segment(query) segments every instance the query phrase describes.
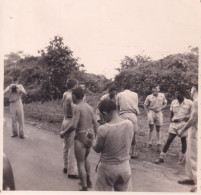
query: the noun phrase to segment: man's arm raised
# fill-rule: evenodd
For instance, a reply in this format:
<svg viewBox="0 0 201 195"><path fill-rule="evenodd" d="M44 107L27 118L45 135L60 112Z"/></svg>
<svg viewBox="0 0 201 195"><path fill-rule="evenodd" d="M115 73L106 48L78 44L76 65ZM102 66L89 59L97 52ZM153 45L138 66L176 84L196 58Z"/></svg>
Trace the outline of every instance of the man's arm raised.
<svg viewBox="0 0 201 195"><path fill-rule="evenodd" d="M196 100L193 104L192 111L190 118L187 123L183 128L179 134L178 135L178 136L182 136L182 134L192 126L195 124L198 119L198 103Z"/></svg>
<svg viewBox="0 0 201 195"><path fill-rule="evenodd" d="M72 121L72 125L60 133L60 137L62 138L67 134L71 132L76 129L80 118L80 111L76 105L74 108Z"/></svg>

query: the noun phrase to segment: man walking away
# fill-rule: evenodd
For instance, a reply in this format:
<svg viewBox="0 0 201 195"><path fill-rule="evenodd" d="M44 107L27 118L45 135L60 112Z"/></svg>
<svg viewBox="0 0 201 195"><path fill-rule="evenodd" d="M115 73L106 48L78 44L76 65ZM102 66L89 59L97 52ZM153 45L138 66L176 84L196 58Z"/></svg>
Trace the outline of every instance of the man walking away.
<svg viewBox="0 0 201 195"><path fill-rule="evenodd" d="M131 169L129 161L130 157L129 153L130 151L132 141L134 133L133 129L133 125L131 121L122 119L118 114L117 108L115 104L112 100L106 99L101 102L99 106L100 111L102 116L107 123L99 127L97 134L96 141L94 138L93 133L89 130L88 137L92 138L92 146L96 153L101 153L100 160L100 164L98 167L95 188L96 191L132 191L131 173Z"/></svg>
<svg viewBox="0 0 201 195"><path fill-rule="evenodd" d="M139 115L138 100L138 94L130 90L130 84L126 84L124 87L124 91L117 94L116 99L116 101L117 107L119 111L119 115L124 119L129 119L133 124L134 129L133 127L134 134L132 142L131 153L131 158L137 158L137 153L135 148L136 144L136 137L135 135L138 129L138 125L137 116Z"/></svg>
<svg viewBox="0 0 201 195"><path fill-rule="evenodd" d="M78 175L78 171L77 164L74 152L74 140L75 132L72 132L62 138L64 139L63 156L64 164L63 173L66 174L68 173L68 178L73 179L79 179ZM68 79L66 83L68 90L63 95L62 104L64 112L64 117L62 125L62 132L72 124L73 110L75 105L73 104L72 95L72 91L77 85L77 81L74 79Z"/></svg>
<svg viewBox="0 0 201 195"><path fill-rule="evenodd" d="M90 105L83 101L84 93L83 89L80 87L78 87L73 90L72 95L73 93L73 101L76 105L74 108L72 124L71 126L67 128L62 132L60 134L61 137L65 136L65 135L70 133L75 130L76 134L75 135L74 142L75 156L77 160L78 169L82 187L81 191L87 191L88 187L92 187L92 184L90 178L90 164L87 158L89 154L92 142L92 140L87 137L87 133L89 129L94 129L95 135L97 130L97 125L94 112L93 113L93 109Z"/></svg>

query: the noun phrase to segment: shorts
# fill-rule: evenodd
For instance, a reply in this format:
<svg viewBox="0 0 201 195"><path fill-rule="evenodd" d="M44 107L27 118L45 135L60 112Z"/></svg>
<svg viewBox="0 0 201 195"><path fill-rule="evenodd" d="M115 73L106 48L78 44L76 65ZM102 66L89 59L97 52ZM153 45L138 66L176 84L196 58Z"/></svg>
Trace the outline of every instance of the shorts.
<svg viewBox="0 0 201 195"><path fill-rule="evenodd" d="M184 121L180 121L182 122L176 122L178 123L173 122L170 124L168 132L172 134L178 134L186 124L186 122ZM188 133L188 131L185 131L182 135L181 137L187 137Z"/></svg>
<svg viewBox="0 0 201 195"><path fill-rule="evenodd" d="M138 130L138 123L136 114L132 113L123 113L125 114L121 114L120 116L122 119L126 119L131 121L134 127L133 129L134 133L132 141L132 144L130 145L136 145L136 141L135 134Z"/></svg>
<svg viewBox="0 0 201 195"><path fill-rule="evenodd" d="M157 112L152 111L154 110L149 110L148 115L148 121L149 125L154 125L155 124L157 126L162 126L163 124L163 113L161 111L156 113Z"/></svg>
<svg viewBox="0 0 201 195"><path fill-rule="evenodd" d="M125 162L113 164L102 163L102 161L98 167L96 179L95 184L95 190L98 191L112 191L113 189L116 191L132 191L131 172L131 168L129 162L130 161L125 161Z"/></svg>
<svg viewBox="0 0 201 195"><path fill-rule="evenodd" d="M87 136L87 132L82 132L84 133L76 133L75 138L74 136L74 140L77 140L81 142L85 147L86 148L90 148L92 145L92 139L89 139Z"/></svg>
<svg viewBox="0 0 201 195"><path fill-rule="evenodd" d="M123 119L127 119L131 121L134 127L134 132L137 132L138 130L138 122L136 114L132 113L122 113L124 114L120 114L120 117Z"/></svg>

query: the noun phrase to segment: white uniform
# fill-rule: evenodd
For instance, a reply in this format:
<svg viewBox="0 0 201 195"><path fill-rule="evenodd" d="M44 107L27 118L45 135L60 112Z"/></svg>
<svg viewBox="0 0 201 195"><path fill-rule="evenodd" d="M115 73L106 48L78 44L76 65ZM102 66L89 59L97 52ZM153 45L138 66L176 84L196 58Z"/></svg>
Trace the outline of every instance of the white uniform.
<svg viewBox="0 0 201 195"><path fill-rule="evenodd" d="M68 175L78 175L77 161L76 160L74 150L74 141L75 131L72 131L72 132L64 136L64 141L63 154L64 164L64 168L67 168L68 172ZM62 130L64 130L71 126L72 122L72 117L74 104L72 102L72 93L67 91L67 92L64 93L63 98L63 102L64 114L65 114L64 119L62 125ZM69 103L70 101L70 105Z"/></svg>
<svg viewBox="0 0 201 195"><path fill-rule="evenodd" d="M18 135L23 137L24 135L24 113L22 101L21 96L22 96L22 92L18 89L13 91L14 90L10 89L10 96L9 100L10 104L10 110L12 121L12 132L14 136ZM21 85L16 85L20 88L25 91L23 86ZM17 121L19 125L19 132L18 134L17 125Z"/></svg>

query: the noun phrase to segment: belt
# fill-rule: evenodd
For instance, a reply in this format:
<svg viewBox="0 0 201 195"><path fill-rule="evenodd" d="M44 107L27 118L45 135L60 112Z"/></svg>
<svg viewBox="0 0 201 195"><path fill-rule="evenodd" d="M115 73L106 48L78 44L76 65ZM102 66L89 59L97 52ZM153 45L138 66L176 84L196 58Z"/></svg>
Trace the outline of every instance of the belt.
<svg viewBox="0 0 201 195"><path fill-rule="evenodd" d="M72 119L72 116L65 116L65 119Z"/></svg>
<svg viewBox="0 0 201 195"><path fill-rule="evenodd" d="M88 131L78 131L80 132L76 132L76 134L88 133L86 132Z"/></svg>
<svg viewBox="0 0 201 195"><path fill-rule="evenodd" d="M186 122L185 120L179 120L175 119L177 120L172 121L173 123Z"/></svg>
<svg viewBox="0 0 201 195"><path fill-rule="evenodd" d="M137 117L137 111L135 110L129 110L127 111L122 111L124 112L120 111L122 112L118 115L121 115L127 113L132 113L136 115Z"/></svg>

